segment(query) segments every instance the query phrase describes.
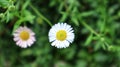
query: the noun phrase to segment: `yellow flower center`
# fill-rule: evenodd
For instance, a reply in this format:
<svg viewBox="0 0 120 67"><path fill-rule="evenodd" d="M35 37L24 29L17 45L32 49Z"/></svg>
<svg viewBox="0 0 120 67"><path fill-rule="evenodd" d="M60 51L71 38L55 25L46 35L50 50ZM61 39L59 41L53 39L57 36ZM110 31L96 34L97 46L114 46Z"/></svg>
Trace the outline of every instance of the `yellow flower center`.
<svg viewBox="0 0 120 67"><path fill-rule="evenodd" d="M22 31L20 34L20 38L23 40L28 40L29 39L29 35L30 36L28 31Z"/></svg>
<svg viewBox="0 0 120 67"><path fill-rule="evenodd" d="M65 30L59 30L56 35L57 40L58 40L62 41L66 39L67 35L67 34Z"/></svg>

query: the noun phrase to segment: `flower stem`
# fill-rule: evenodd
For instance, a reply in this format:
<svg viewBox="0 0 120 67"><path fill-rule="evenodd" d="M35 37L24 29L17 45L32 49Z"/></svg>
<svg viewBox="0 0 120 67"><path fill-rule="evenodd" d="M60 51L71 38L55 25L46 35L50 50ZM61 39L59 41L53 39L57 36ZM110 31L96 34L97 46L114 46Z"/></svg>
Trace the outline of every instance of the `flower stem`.
<svg viewBox="0 0 120 67"><path fill-rule="evenodd" d="M37 8L36 8L31 4L29 4L30 6L36 14L44 20L51 26L52 26L51 22L38 11Z"/></svg>
<svg viewBox="0 0 120 67"><path fill-rule="evenodd" d="M95 31L87 24L85 23L87 22L81 21L82 25L87 28L87 29L93 33L97 36L100 37L100 34L99 34Z"/></svg>

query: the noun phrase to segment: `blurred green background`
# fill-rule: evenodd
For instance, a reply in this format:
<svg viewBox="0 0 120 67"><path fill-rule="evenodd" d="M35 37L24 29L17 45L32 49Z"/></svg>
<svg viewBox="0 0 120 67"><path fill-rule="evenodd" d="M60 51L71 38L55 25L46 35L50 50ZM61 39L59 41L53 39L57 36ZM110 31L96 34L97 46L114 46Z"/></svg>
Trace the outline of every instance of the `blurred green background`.
<svg viewBox="0 0 120 67"><path fill-rule="evenodd" d="M120 15L120 0L0 0L0 67L120 67ZM73 43L67 48L63 49L58 49L55 47L53 47L49 44L51 44L48 39L48 33L51 26L59 22L65 22L69 24L73 27L75 35L75 39ZM17 28L20 26L22 26L25 25L32 29L35 33L36 39L37 40L32 46L25 49L18 47L13 40L12 32Z"/></svg>

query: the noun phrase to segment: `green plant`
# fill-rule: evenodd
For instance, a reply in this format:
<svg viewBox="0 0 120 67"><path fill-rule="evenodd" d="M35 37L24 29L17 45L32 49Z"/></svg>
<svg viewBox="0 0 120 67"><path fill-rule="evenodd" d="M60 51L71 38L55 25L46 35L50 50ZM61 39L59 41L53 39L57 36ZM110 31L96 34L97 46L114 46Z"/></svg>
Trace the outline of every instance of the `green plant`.
<svg viewBox="0 0 120 67"><path fill-rule="evenodd" d="M119 61L120 63L120 52L119 54L120 48L120 30L119 32L120 26L120 19L119 21L120 13L120 9L119 11L120 5L119 6L120 0L95 0L97 1L89 0L38 0L0 0L0 67L118 67L120 66ZM54 47L51 46L48 40L48 32L51 26L59 22L65 22L69 24L74 28L75 38L74 42L68 48L64 49L58 49ZM36 40L37 40L34 45L26 49L24 49L17 47L13 40L12 32L16 29L21 25L25 25L31 28L36 34Z"/></svg>

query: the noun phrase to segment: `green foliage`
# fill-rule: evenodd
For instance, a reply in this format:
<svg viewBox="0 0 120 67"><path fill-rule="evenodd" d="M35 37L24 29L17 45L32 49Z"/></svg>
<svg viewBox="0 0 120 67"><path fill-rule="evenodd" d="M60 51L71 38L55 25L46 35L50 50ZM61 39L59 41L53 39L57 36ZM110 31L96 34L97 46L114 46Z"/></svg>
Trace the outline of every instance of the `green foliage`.
<svg viewBox="0 0 120 67"><path fill-rule="evenodd" d="M120 15L120 0L68 0L18 0L0 0L0 67L120 67L120 51L120 21L119 19ZM48 33L51 26L59 22L65 22L69 24L74 28L75 38L74 42L67 48L63 49L58 49L54 47L51 46L48 40ZM35 32L36 36L36 41L31 47L24 49L17 46L13 40L12 32L20 26L22 26L25 25L29 27Z"/></svg>

